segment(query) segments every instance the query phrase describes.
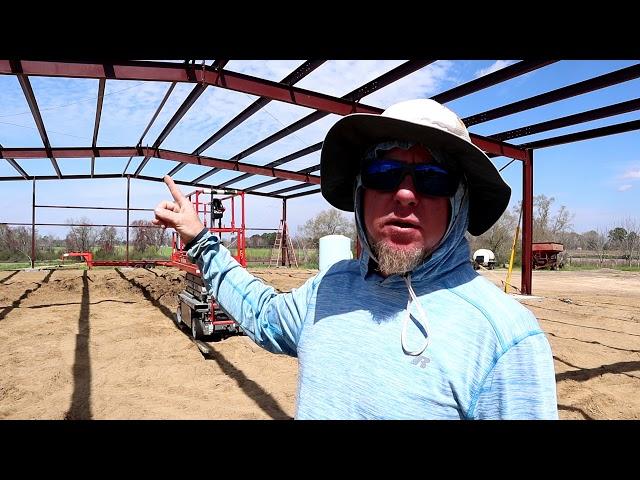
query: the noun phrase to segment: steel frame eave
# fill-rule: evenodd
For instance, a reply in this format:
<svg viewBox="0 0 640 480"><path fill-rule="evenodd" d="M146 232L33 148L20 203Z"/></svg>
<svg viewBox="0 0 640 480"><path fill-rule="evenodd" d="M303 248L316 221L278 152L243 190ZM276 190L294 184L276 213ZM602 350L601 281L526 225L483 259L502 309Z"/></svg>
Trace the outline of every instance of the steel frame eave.
<svg viewBox="0 0 640 480"><path fill-rule="evenodd" d="M230 162L226 160L203 156L196 156L185 153L162 149L153 149L146 147L97 147L96 149L83 147L69 147L67 148L52 148L50 152L60 158L88 158L92 153L97 157L114 157L143 156L147 155L157 158L200 165L220 167L224 169L256 174L315 184L320 184L320 176L279 169L265 167L237 162ZM1 148L0 153L0 158L49 158L49 152L42 148Z"/></svg>

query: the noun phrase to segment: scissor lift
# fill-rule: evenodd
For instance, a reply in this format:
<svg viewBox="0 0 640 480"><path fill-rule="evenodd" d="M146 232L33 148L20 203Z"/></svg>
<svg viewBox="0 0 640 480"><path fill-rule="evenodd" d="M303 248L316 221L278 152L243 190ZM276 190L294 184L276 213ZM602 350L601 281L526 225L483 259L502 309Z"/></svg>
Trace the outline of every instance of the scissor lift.
<svg viewBox="0 0 640 480"><path fill-rule="evenodd" d="M223 336L243 333L241 328L217 302L211 293L207 291L198 266L190 262L179 237L174 231L173 238L172 261L173 265L186 272L186 287L178 296L178 305L176 313L176 322L180 329L184 325L190 328L192 336L195 340L199 340L206 336L217 335ZM205 227L212 233L220 235L224 233L235 234L237 240L233 256L242 266L246 267L246 254L244 209L244 192L233 190L209 189L199 188L185 196L192 202ZM231 218L231 223L229 227L223 225L222 220L226 209L223 202L230 202ZM240 201L240 226L236 226L235 200L239 197Z"/></svg>

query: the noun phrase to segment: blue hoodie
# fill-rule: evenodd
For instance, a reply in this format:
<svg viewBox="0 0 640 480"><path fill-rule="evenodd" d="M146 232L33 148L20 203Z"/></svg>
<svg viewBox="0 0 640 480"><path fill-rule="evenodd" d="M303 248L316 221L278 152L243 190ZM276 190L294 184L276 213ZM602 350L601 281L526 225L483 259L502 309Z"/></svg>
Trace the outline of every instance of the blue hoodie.
<svg viewBox="0 0 640 480"><path fill-rule="evenodd" d="M206 284L223 309L240 324L250 338L268 351L298 357L299 367L296 419L558 419L554 367L550 346L533 313L472 270L466 237L468 202L464 200L444 239L436 251L410 274L409 281L426 316L429 338L429 347L418 356L405 354L400 341L403 319L415 306L408 305L407 279L397 274L383 278L371 268L370 251L366 247L359 260L344 260L311 278L290 293L280 294L249 273L237 263L215 235L207 233L188 251L189 256L199 266ZM419 348L425 341L425 330L415 320L408 323L406 341L410 349ZM366 239L358 222L360 238Z"/></svg>

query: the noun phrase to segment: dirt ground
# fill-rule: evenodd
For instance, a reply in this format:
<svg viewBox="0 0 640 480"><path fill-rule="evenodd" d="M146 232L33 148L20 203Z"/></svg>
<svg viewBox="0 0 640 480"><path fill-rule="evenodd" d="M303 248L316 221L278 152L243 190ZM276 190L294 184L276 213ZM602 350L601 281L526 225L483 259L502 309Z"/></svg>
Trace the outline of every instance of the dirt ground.
<svg viewBox="0 0 640 480"><path fill-rule="evenodd" d="M179 330L173 321L177 293L183 289L183 271L163 267L151 269L120 269L13 271L0 271L0 419L290 419L294 414L297 377L297 359L265 352L243 335L206 343L206 350L199 349L186 331ZM560 418L565 419L640 419L640 274L603 269L589 272L534 271L534 296L520 300L535 313L551 344L555 360ZM315 272L311 270L274 269L252 271L281 291L290 291ZM499 285L505 272L489 271L482 274ZM516 273L510 283L521 284Z"/></svg>

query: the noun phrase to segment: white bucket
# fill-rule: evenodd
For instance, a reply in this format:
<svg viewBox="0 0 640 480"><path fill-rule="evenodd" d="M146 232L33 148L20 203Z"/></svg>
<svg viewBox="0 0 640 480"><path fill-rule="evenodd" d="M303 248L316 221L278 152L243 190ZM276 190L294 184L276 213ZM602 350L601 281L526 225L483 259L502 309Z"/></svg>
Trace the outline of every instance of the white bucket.
<svg viewBox="0 0 640 480"><path fill-rule="evenodd" d="M323 271L327 269L337 262L346 259L348 260L353 258L353 255L351 251L351 241L348 237L341 235L327 235L319 239L319 270Z"/></svg>

